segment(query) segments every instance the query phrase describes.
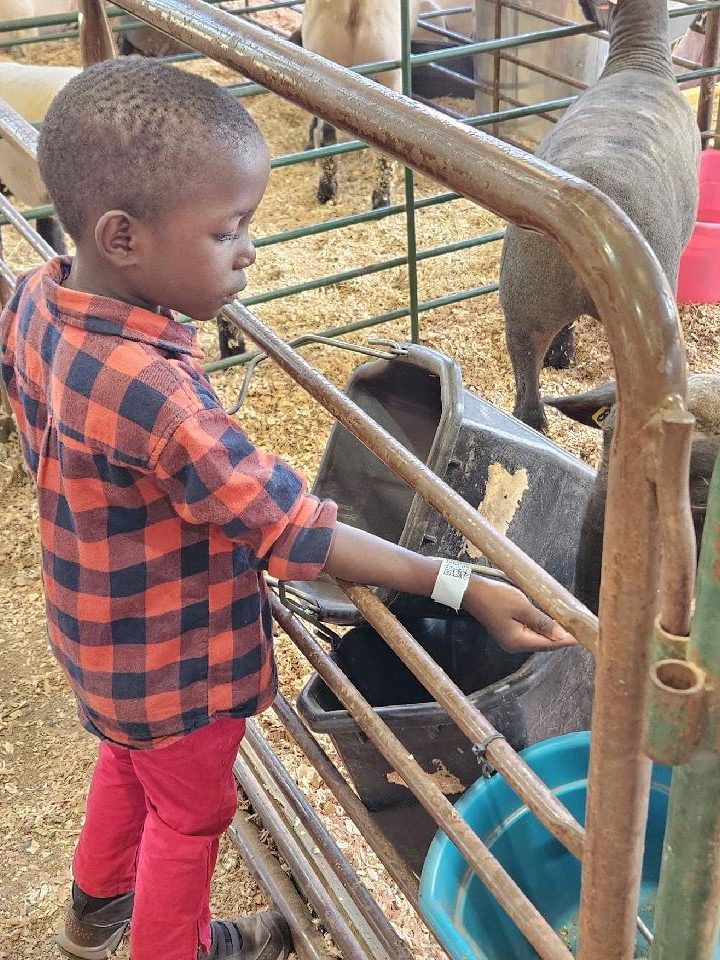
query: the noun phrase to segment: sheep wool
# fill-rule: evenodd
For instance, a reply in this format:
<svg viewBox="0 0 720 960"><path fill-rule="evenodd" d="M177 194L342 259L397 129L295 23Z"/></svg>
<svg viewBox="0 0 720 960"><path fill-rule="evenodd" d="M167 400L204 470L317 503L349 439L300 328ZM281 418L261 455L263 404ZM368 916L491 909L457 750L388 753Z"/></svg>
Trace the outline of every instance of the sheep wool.
<svg viewBox="0 0 720 960"><path fill-rule="evenodd" d="M0 88L3 100L30 123L38 123L42 121L53 99L66 83L81 71L78 67L43 66L10 62L0 62ZM0 181L20 202L32 206L37 206L48 202L47 192L41 179L37 165L29 163L27 157L6 140L0 140Z"/></svg>

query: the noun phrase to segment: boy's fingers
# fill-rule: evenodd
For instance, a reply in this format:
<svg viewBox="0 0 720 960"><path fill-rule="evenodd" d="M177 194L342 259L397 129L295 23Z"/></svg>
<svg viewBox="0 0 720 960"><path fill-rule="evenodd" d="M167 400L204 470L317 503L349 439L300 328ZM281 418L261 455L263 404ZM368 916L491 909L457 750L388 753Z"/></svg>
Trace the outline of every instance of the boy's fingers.
<svg viewBox="0 0 720 960"><path fill-rule="evenodd" d="M544 638L548 640L548 646L559 645L571 645L577 642L574 637L552 618L548 615L541 611L534 611L535 615L530 623L526 623L527 628Z"/></svg>

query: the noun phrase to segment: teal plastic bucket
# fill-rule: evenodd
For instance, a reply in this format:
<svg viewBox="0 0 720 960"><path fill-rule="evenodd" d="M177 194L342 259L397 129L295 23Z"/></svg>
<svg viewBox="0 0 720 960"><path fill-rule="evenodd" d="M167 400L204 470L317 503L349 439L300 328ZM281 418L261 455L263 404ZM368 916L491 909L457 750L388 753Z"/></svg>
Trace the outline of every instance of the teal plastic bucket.
<svg viewBox="0 0 720 960"><path fill-rule="evenodd" d="M577 946L577 918L580 895L580 864L540 823L498 774L488 780L482 779L473 784L455 805L458 811L574 953ZM480 881L448 838L440 830L433 840L424 865L420 886L420 905L424 915L453 960L536 960L538 955ZM584 824L590 739L587 732L569 734L533 745L520 753L525 761L551 789L577 820ZM653 770L642 879L640 916L652 928L669 794L671 769L655 765ZM648 945L638 934L636 957L649 957Z"/></svg>

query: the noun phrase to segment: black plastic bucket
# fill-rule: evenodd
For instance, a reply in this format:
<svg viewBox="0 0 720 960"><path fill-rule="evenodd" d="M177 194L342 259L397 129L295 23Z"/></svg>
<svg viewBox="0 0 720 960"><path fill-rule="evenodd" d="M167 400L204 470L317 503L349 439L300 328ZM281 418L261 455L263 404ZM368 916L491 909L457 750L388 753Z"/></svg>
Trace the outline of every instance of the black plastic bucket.
<svg viewBox="0 0 720 960"><path fill-rule="evenodd" d="M517 750L544 739L590 727L594 659L581 648L568 648L549 653L509 655L500 649L477 622L458 616L451 620L424 619L405 621L410 632ZM452 803L481 773L471 744L432 697L372 628L365 626L352 629L340 639L331 655L421 766L430 774ZM314 733L329 734L360 796L400 855L418 874L437 827L321 679L314 674L298 698L297 709Z"/></svg>
<svg viewBox="0 0 720 960"><path fill-rule="evenodd" d="M403 343L404 353L394 359L361 364L353 373L346 389L346 395L467 501L490 518L504 514L503 532L565 587L572 590L581 521L595 474L589 467L540 434L463 387L459 365L448 356L426 347ZM341 425L334 424L312 491L321 498L331 498L339 504L339 520L426 555L485 562L447 521ZM292 586L314 601L320 621L348 625L362 624L360 613L336 585L323 579ZM412 597L379 590L379 596L399 614L438 617L450 615L445 607Z"/></svg>

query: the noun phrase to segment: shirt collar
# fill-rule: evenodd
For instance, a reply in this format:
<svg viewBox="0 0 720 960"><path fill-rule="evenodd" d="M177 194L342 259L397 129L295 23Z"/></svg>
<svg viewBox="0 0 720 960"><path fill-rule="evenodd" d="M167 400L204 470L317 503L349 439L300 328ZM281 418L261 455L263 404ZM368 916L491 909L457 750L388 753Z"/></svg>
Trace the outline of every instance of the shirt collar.
<svg viewBox="0 0 720 960"><path fill-rule="evenodd" d="M110 298L71 289L63 285L69 274L72 262L72 257L58 257L49 261L43 268L42 286L44 299L51 314L59 320L101 334L115 336L148 344L169 352L188 354L203 359L204 355L197 342L195 327L178 322L168 310L162 309L157 313Z"/></svg>

